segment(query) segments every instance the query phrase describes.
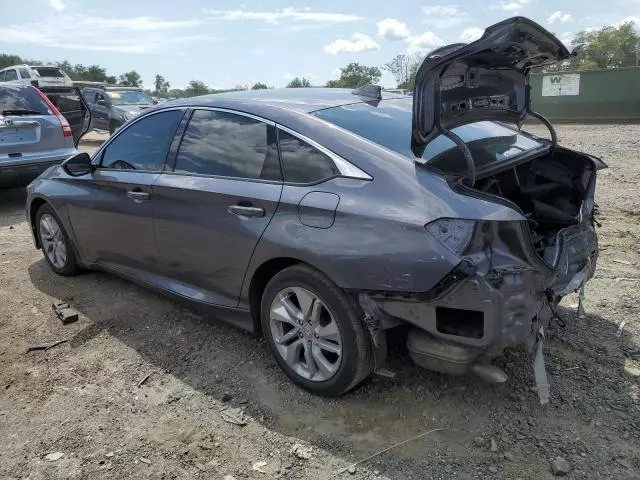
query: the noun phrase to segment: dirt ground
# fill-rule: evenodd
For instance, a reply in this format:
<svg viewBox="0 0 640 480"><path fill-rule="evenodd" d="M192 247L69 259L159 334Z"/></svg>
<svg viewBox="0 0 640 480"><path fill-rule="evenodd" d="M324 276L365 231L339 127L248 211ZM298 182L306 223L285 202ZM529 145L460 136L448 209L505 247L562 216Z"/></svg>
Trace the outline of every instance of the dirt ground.
<svg viewBox="0 0 640 480"><path fill-rule="evenodd" d="M510 376L508 383L496 387L473 377L446 377L412 365L400 338L393 342L387 367L397 374L394 378L374 377L351 394L331 400L315 397L293 386L277 368L263 342L183 304L104 273L89 272L73 278L55 277L33 245L24 216L24 190L0 192L0 467L0 479L111 479L134 478L173 479L338 479L342 478L441 479L553 479L552 462L562 456L571 470L566 478L640 479L640 360L624 357L625 349L640 346L640 125L595 126L573 125L558 127L561 144L602 157L611 167L600 174L598 194L601 250L597 273L586 289L586 319L577 318L575 295L564 299L561 314L567 327L554 327L545 348L552 400L546 407L539 406L529 357L522 351L510 351L498 362ZM65 326L52 315L51 302L65 299L82 314L78 322ZM379 455L349 471L342 470L378 451L431 429L442 429ZM248 418L245 427L229 423L223 418L241 408ZM68 341L48 350L26 353L28 345L58 340Z"/></svg>

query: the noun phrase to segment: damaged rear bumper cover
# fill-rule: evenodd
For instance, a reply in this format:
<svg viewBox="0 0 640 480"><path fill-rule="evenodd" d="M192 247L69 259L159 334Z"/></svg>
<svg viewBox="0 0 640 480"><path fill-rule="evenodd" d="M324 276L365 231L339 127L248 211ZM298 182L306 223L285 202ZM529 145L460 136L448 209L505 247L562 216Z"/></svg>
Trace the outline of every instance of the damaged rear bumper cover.
<svg viewBox="0 0 640 480"><path fill-rule="evenodd" d="M579 289L593 276L597 257L597 239L592 223L585 221L560 231L554 249L549 254L552 264L545 262L533 252L524 250L512 256L514 241L521 246L525 229L505 224L496 228L493 245L467 256L429 292L404 294L376 292L367 292L368 297L375 302L382 312L382 327L396 325L400 320L411 324L439 340L465 347L477 357L497 357L507 347L525 345L529 352L534 352L540 331L546 330L557 302L563 296Z"/></svg>

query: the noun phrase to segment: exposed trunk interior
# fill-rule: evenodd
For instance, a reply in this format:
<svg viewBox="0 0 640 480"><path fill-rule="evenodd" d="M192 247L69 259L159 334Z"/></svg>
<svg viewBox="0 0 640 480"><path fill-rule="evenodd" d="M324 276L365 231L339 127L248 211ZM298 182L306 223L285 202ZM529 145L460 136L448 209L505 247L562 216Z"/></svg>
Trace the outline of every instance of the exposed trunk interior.
<svg viewBox="0 0 640 480"><path fill-rule="evenodd" d="M553 156L545 156L477 180L474 186L477 190L506 198L519 206L528 219L534 247L541 257L545 258L545 251L557 242L557 232L579 222L581 208L585 199L593 194L590 188L590 181L594 171L593 163L586 157L576 152L559 149Z"/></svg>

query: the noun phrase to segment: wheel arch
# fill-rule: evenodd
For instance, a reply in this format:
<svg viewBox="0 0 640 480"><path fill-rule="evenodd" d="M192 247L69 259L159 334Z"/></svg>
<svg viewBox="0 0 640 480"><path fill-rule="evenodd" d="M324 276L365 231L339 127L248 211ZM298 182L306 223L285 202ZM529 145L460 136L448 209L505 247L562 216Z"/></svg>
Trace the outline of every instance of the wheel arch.
<svg viewBox="0 0 640 480"><path fill-rule="evenodd" d="M41 249L41 245L39 237L37 234L36 218L38 210L45 204L49 204L53 210L53 206L42 197L36 197L32 199L29 205L29 217L30 225L33 235L35 243L37 249Z"/></svg>

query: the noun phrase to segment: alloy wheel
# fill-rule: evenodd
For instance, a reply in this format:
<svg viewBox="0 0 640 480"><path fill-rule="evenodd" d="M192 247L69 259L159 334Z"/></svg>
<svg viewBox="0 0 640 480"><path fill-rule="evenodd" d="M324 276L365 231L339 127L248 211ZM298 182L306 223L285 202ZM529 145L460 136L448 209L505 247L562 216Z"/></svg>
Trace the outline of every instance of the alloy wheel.
<svg viewBox="0 0 640 480"><path fill-rule="evenodd" d="M43 251L53 266L59 269L63 269L67 261L67 248L61 228L56 219L51 214L43 214L40 219L40 238Z"/></svg>
<svg viewBox="0 0 640 480"><path fill-rule="evenodd" d="M271 334L278 352L292 370L305 379L317 382L325 381L336 375L342 359L342 338L339 327L332 313L319 297L309 290L299 287L289 287L278 292L273 299L270 309L270 322Z"/></svg>

